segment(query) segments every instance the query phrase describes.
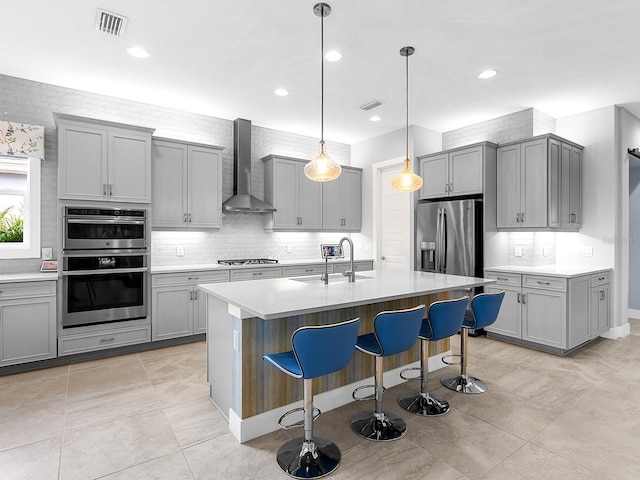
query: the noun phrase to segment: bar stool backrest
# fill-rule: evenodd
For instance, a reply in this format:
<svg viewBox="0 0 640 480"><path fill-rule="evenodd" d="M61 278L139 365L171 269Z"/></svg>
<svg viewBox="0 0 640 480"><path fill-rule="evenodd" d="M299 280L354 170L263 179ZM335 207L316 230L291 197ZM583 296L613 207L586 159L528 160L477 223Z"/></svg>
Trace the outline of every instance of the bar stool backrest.
<svg viewBox="0 0 640 480"><path fill-rule="evenodd" d="M417 341L426 308L424 304L410 309L379 312L374 319L374 332L381 349L381 356L390 356L410 349Z"/></svg>
<svg viewBox="0 0 640 480"><path fill-rule="evenodd" d="M309 379L325 375L342 369L347 366L354 352L360 323L359 318L335 324L315 326L306 326L298 328L292 335L292 344L294 353L303 374L302 378Z"/></svg>
<svg viewBox="0 0 640 480"><path fill-rule="evenodd" d="M465 313L469 302L469 296L461 297L463 298L433 302L429 307L427 321L431 330L431 337L428 339L434 341L453 336L460 330L465 317Z"/></svg>
<svg viewBox="0 0 640 480"><path fill-rule="evenodd" d="M499 292L478 294L471 300L471 309L473 313L473 323L470 328L478 329L483 328L495 322L497 318L505 294L504 290Z"/></svg>

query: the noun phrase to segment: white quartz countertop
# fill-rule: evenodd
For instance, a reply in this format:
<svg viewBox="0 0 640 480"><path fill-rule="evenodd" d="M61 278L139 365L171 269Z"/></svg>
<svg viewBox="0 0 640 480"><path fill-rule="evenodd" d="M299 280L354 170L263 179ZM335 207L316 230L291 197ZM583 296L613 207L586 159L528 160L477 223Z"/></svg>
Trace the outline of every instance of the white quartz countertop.
<svg viewBox="0 0 640 480"><path fill-rule="evenodd" d="M415 271L385 271L358 272L355 282L351 283L341 274L331 274L329 284L325 285L317 275L312 277L282 278L241 282L201 284L199 289L217 298L240 308L246 316L255 316L266 320L374 303L478 286L494 283L494 280Z"/></svg>
<svg viewBox="0 0 640 480"><path fill-rule="evenodd" d="M261 264L239 265L224 265L216 263L207 264L185 265L157 266L151 266L151 274L160 273L168 273L191 272L195 271L240 269L249 268L264 268L284 266L309 265L314 264L324 264L324 260L320 259L308 259L304 260L281 260L275 264ZM349 259L342 259L338 260L330 260L328 264L343 263L348 263ZM361 259L355 259L354 262L369 261L373 261L373 258L365 258Z"/></svg>
<svg viewBox="0 0 640 480"><path fill-rule="evenodd" d="M610 268L596 268L578 265L562 265L550 265L533 267L509 265L490 267L484 267L485 271L528 274L535 274L560 277L569 278L601 272L610 271Z"/></svg>
<svg viewBox="0 0 640 480"><path fill-rule="evenodd" d="M26 273L4 274L0 274L0 283L28 282L35 281L46 281L57 280L58 276L57 272L48 272L46 273Z"/></svg>

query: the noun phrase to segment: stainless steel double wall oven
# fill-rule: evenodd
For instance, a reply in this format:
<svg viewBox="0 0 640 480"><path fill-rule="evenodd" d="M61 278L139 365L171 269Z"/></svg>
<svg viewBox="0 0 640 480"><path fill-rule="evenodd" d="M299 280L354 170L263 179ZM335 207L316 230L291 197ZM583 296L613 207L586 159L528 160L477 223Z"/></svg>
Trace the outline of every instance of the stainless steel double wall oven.
<svg viewBox="0 0 640 480"><path fill-rule="evenodd" d="M66 328L146 318L148 309L149 255L148 245L147 210L73 207L67 205L64 209L63 224L63 303L62 326Z"/></svg>

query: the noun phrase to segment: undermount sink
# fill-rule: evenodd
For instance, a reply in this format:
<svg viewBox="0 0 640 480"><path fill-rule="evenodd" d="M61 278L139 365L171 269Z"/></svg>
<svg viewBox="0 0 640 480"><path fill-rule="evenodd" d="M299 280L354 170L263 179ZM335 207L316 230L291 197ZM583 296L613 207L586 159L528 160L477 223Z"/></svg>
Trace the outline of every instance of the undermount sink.
<svg viewBox="0 0 640 480"><path fill-rule="evenodd" d="M291 280L306 283L313 284L324 285L324 283L319 276L307 276L305 277L301 277L291 278ZM341 274L330 274L328 280L329 284L348 283L349 278L340 273ZM366 276L355 274L356 282L360 280L372 279L373 277Z"/></svg>

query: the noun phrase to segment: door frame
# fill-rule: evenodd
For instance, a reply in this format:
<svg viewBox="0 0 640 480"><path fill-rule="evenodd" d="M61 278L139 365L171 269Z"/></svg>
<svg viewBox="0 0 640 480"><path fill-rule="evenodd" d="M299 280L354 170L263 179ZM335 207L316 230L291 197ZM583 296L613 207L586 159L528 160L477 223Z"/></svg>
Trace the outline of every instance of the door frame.
<svg viewBox="0 0 640 480"><path fill-rule="evenodd" d="M380 269L380 234L381 222L380 218L381 208L381 193L379 187L383 170L390 167L397 166L402 166L406 157L398 157L372 164L372 185L373 209L372 214L374 265L374 270ZM415 228L415 215L416 193L407 194L406 206L410 211L410 223L408 245L410 246L409 263L409 271L414 270L415 262L415 250L414 246Z"/></svg>

